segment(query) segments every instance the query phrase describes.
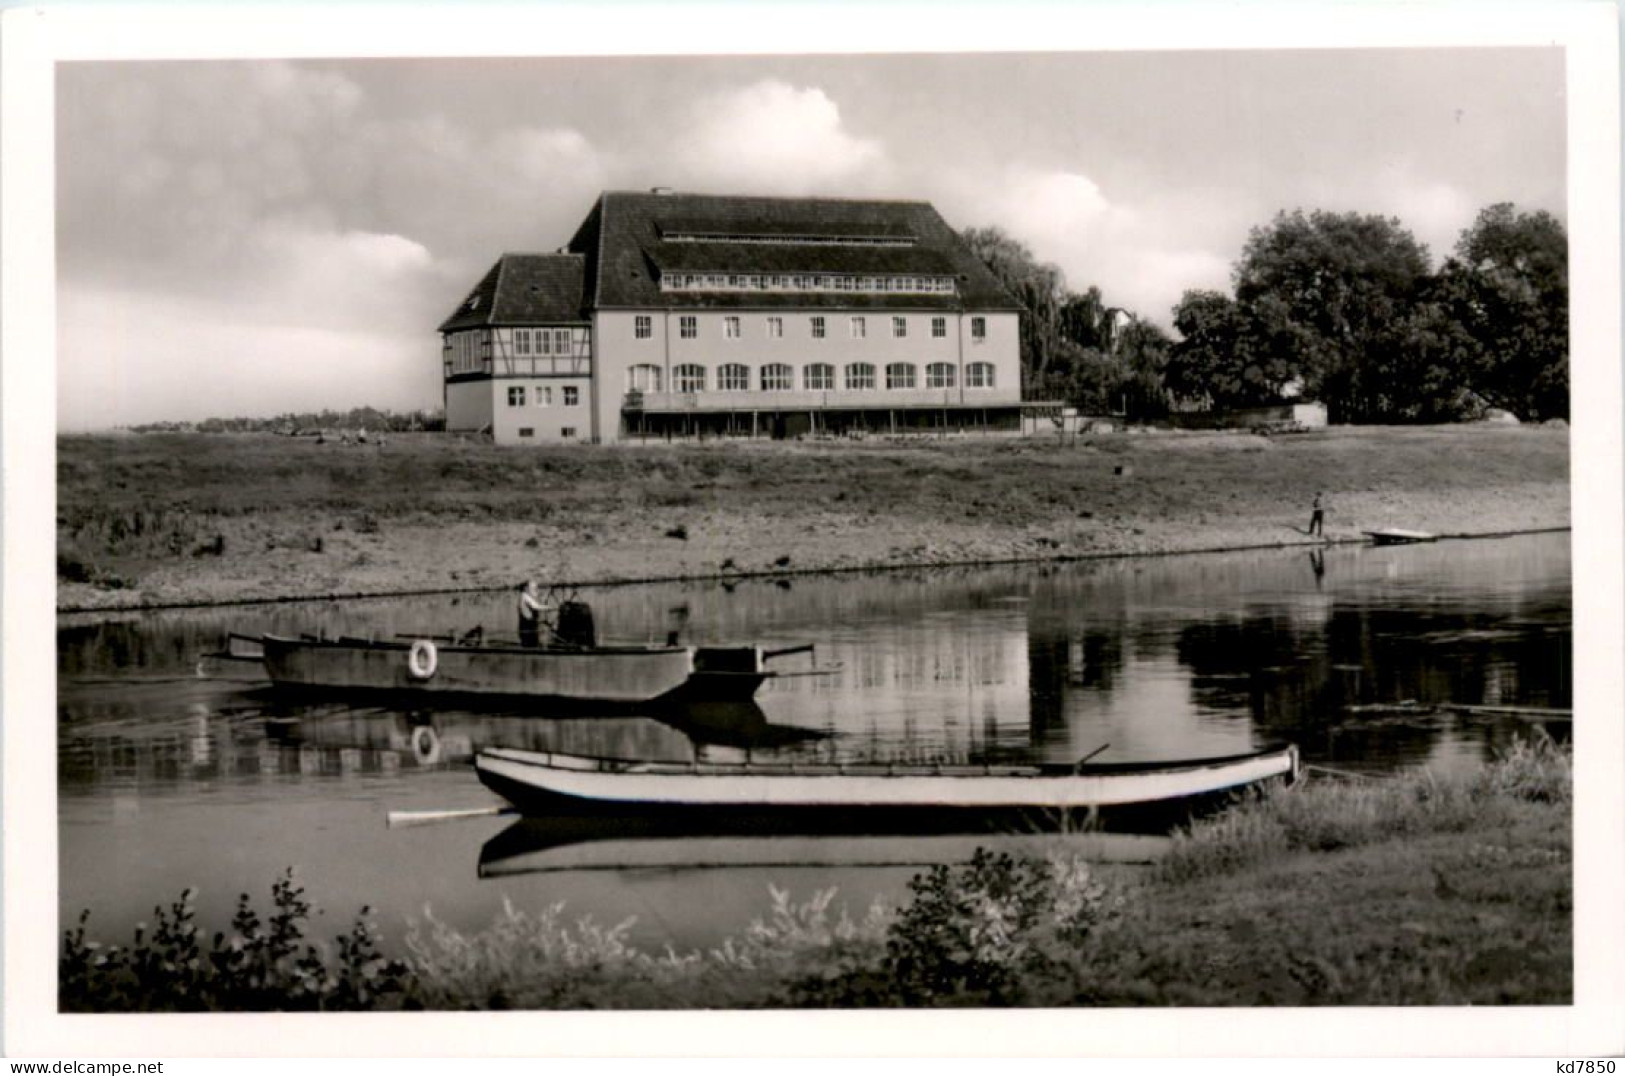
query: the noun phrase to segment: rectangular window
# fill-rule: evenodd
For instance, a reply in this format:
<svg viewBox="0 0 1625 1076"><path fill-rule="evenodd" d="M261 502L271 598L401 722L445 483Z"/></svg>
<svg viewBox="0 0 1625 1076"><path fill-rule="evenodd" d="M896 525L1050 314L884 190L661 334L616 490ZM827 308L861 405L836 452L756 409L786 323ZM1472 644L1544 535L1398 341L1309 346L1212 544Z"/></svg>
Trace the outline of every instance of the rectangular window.
<svg viewBox="0 0 1625 1076"><path fill-rule="evenodd" d="M783 337L783 318L774 316L766 318L766 331L768 338L778 339Z"/></svg>
<svg viewBox="0 0 1625 1076"><path fill-rule="evenodd" d="M742 364L735 364L731 363L722 365L718 370L717 386L719 391L748 391L750 373L749 368Z"/></svg>
<svg viewBox="0 0 1625 1076"><path fill-rule="evenodd" d="M526 389L522 386L510 386L507 391L507 402L510 407L519 406L524 406L526 401Z"/></svg>
<svg viewBox="0 0 1625 1076"><path fill-rule="evenodd" d="M811 336L816 339L821 339L825 338L825 318L821 316L814 316L810 318L811 332Z"/></svg>
<svg viewBox="0 0 1625 1076"><path fill-rule="evenodd" d="M534 427L521 427L517 429L519 438L532 438L534 435Z"/></svg>
<svg viewBox="0 0 1625 1076"><path fill-rule="evenodd" d="M706 374L705 367L695 364L678 365L673 372L673 381L676 392L685 394L705 391Z"/></svg>
<svg viewBox="0 0 1625 1076"><path fill-rule="evenodd" d="M571 354L571 329L556 329L554 333L554 350L556 355L564 356Z"/></svg>
<svg viewBox="0 0 1625 1076"><path fill-rule="evenodd" d="M985 340L986 336L986 321L984 317L973 317L971 320L972 334L973 341L980 342Z"/></svg>
<svg viewBox="0 0 1625 1076"><path fill-rule="evenodd" d="M527 356L531 354L531 331L527 329L515 329L514 334L514 349L516 355Z"/></svg>
<svg viewBox="0 0 1625 1076"><path fill-rule="evenodd" d="M834 389L834 367L828 364L816 363L805 366L803 374L804 384L808 390L821 390L825 391Z"/></svg>
<svg viewBox="0 0 1625 1076"><path fill-rule="evenodd" d="M636 339L648 339L652 337L652 317L640 315L635 317L634 334Z"/></svg>
<svg viewBox="0 0 1625 1076"><path fill-rule="evenodd" d="M551 333L545 330L537 330L535 334L535 346L536 354L546 356L550 356L552 352L551 344L552 340Z"/></svg>
<svg viewBox="0 0 1625 1076"><path fill-rule="evenodd" d="M896 338L903 338L907 336L907 319L904 317L892 317L892 324L893 336Z"/></svg>
<svg viewBox="0 0 1625 1076"><path fill-rule="evenodd" d="M724 317L724 337L727 339L738 339L741 333L740 318L736 316Z"/></svg>
<svg viewBox="0 0 1625 1076"><path fill-rule="evenodd" d="M536 389L536 402L538 406L544 407L548 407L552 405L552 388L549 386L538 386Z"/></svg>
<svg viewBox="0 0 1625 1076"><path fill-rule="evenodd" d="M845 386L847 390L871 390L875 388L876 382L875 366L865 363L849 364L845 370Z"/></svg>
<svg viewBox="0 0 1625 1076"><path fill-rule="evenodd" d="M932 334L933 338L946 338L946 317L932 317Z"/></svg>
<svg viewBox="0 0 1625 1076"><path fill-rule="evenodd" d="M561 437L567 439L574 439L577 435L576 427L563 427L561 430Z"/></svg>
<svg viewBox="0 0 1625 1076"><path fill-rule="evenodd" d="M857 339L865 338L866 334L866 318L859 316L850 318L850 334L852 338Z"/></svg>
<svg viewBox="0 0 1625 1076"><path fill-rule="evenodd" d="M575 386L564 386L562 389L562 402L563 406L571 407L579 405L579 389Z"/></svg>
<svg viewBox="0 0 1625 1076"><path fill-rule="evenodd" d="M679 322L680 334L680 338L685 339L693 339L697 338L697 319L693 316L681 316Z"/></svg>

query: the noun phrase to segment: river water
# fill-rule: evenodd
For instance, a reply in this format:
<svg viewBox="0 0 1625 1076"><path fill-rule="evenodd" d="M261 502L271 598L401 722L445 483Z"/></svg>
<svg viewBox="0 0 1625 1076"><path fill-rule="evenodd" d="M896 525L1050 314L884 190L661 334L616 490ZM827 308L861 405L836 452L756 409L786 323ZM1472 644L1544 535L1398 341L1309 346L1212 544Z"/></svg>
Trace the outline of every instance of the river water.
<svg viewBox="0 0 1625 1076"><path fill-rule="evenodd" d="M253 683L198 680L195 663L229 631L379 635L512 630L512 594L289 604L113 616L62 616L58 626L59 909L65 925L89 908L93 936L122 943L133 925L192 885L206 926L225 926L239 892L266 908L271 882L290 865L323 915L315 933L331 938L363 904L373 907L388 943L400 940L409 917L477 930L508 902L530 911L558 902L603 924L635 917L631 938L648 946L713 944L767 909L769 883L803 897L832 885L855 914L876 898L899 900L920 863L964 855L974 844L955 838L640 838L491 818L388 831L385 811L485 806L495 801L474 779L470 759L481 746L506 745L632 758L770 758L919 761L1132 760L1233 753L1283 739L1299 743L1307 762L1372 772L1421 764L1447 770L1490 757L1529 727L1520 719L1428 711L1436 703L1563 708L1571 706L1571 568L1567 533L1386 548L1356 547L1092 561L1067 564L588 589L602 637L617 640L660 639L679 617L690 641L816 647L775 667L822 672L768 682L752 707L692 713L681 719L452 711L410 713L368 706L288 701ZM1108 859L1139 861L1150 853L1140 838L1105 838L1093 851ZM1414 714L1369 709L1414 700Z"/></svg>

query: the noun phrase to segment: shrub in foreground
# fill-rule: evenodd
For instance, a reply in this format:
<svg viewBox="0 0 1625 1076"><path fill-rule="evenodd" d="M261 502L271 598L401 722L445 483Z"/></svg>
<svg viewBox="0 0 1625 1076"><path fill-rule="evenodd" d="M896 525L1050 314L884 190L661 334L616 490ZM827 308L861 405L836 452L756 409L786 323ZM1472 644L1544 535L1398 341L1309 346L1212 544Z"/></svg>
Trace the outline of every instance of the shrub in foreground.
<svg viewBox="0 0 1625 1076"><path fill-rule="evenodd" d="M59 968L59 1005L66 1012L254 1011L275 1010L367 1010L403 991L410 969L379 954L377 934L365 907L350 930L335 939L336 954L326 946L304 941L311 908L290 869L273 885L273 912L262 921L246 894L241 895L229 935L218 931L207 946L196 920L193 889L188 888L169 908L155 907L152 931L139 924L130 947L107 947L86 939L87 911L66 935Z"/></svg>

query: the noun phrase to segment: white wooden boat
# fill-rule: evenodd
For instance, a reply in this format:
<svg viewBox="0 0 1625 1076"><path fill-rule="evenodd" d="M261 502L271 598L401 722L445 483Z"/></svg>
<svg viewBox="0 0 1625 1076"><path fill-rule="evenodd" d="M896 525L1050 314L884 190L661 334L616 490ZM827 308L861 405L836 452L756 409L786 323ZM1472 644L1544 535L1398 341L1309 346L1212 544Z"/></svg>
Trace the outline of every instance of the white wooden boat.
<svg viewBox="0 0 1625 1076"><path fill-rule="evenodd" d="M526 811L777 812L801 813L853 809L933 812L951 808L978 811L1093 808L1154 803L1192 798L1277 778L1295 779L1299 766L1297 746L1287 745L1241 755L1173 761L1052 765L948 766L839 765L626 761L500 748L485 749L475 757L477 777L494 792Z"/></svg>
<svg viewBox="0 0 1625 1076"><path fill-rule="evenodd" d="M1388 545L1433 542L1437 540L1437 536L1431 533L1400 528L1385 528L1364 531L1376 545Z"/></svg>

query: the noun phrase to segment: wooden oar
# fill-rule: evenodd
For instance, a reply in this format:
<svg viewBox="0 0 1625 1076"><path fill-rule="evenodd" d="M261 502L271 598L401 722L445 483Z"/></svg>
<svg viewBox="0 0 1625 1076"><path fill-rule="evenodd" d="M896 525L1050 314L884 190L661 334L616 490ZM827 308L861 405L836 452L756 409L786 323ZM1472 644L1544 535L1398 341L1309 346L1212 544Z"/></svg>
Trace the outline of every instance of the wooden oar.
<svg viewBox="0 0 1625 1076"><path fill-rule="evenodd" d="M467 809L412 811L391 811L386 814L386 828L401 828L434 824L443 822L517 814L517 808L504 805L492 805L487 807Z"/></svg>
<svg viewBox="0 0 1625 1076"><path fill-rule="evenodd" d="M1111 746L1109 742L1103 744L1079 760L1074 766L1079 769L1093 758L1099 755Z"/></svg>

